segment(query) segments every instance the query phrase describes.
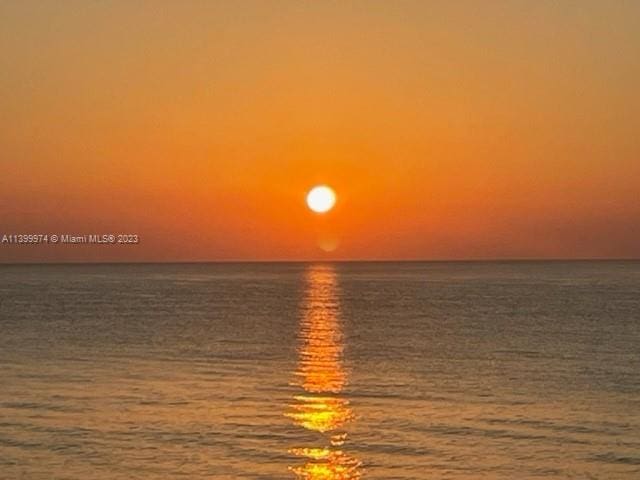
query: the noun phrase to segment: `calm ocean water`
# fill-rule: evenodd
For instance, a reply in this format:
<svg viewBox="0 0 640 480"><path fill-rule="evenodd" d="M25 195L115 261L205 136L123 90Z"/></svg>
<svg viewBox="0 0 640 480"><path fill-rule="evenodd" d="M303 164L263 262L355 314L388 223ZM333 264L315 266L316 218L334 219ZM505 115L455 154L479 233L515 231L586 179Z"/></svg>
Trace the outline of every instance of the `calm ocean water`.
<svg viewBox="0 0 640 480"><path fill-rule="evenodd" d="M0 478L5 479L361 479L640 479L640 262L491 262L485 263L400 263L0 266Z"/></svg>

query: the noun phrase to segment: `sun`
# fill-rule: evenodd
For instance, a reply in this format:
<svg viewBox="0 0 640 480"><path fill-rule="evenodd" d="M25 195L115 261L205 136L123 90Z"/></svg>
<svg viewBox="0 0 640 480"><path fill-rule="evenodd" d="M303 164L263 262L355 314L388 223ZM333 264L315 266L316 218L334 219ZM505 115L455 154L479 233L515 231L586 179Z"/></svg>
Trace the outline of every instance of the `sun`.
<svg viewBox="0 0 640 480"><path fill-rule="evenodd" d="M309 191L306 197L306 201L309 208L316 213L325 213L331 210L334 206L336 202L336 195L333 189L326 185L317 185Z"/></svg>

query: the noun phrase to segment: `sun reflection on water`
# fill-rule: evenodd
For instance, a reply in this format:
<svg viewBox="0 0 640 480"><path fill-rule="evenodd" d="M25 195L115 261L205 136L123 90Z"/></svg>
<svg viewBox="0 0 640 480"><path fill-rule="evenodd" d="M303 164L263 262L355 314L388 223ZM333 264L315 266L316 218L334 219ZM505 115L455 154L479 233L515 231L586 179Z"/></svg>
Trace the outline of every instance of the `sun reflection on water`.
<svg viewBox="0 0 640 480"><path fill-rule="evenodd" d="M320 434L320 445L289 449L289 453L303 459L305 463L288 467L298 478L312 480L349 480L361 478L362 474L360 461L341 450L347 439L347 434L342 428L354 418L349 401L341 395L347 381L347 374L342 364L343 340L340 322L340 310L337 292L337 280L334 268L328 265L314 265L307 272L307 288L299 332L301 343L295 384L304 391L295 396L287 414L296 424L310 431Z"/></svg>

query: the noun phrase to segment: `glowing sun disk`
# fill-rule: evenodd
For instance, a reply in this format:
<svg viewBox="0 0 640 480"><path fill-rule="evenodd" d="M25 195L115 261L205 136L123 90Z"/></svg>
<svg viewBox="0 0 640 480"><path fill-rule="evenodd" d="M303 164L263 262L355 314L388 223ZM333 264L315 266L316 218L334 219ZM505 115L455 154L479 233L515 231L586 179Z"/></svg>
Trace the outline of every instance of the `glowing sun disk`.
<svg viewBox="0 0 640 480"><path fill-rule="evenodd" d="M325 213L332 209L336 202L336 195L333 189L325 185L319 185L312 188L307 194L306 201L309 208L316 213Z"/></svg>

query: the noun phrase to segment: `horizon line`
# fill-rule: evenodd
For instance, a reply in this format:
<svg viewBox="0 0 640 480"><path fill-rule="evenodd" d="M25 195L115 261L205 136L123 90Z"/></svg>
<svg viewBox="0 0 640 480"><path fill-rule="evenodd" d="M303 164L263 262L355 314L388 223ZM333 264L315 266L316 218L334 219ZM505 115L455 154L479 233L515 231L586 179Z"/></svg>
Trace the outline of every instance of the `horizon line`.
<svg viewBox="0 0 640 480"><path fill-rule="evenodd" d="M632 257L583 257L579 258L545 257L514 257L510 258L481 258L459 259L342 259L338 260L324 259L298 260L277 259L269 260L244 260L240 259L218 260L161 261L50 261L0 262L0 266L52 266L75 265L190 265L223 264L296 264L319 263L525 263L548 262L612 262L617 261L638 262L640 258Z"/></svg>

